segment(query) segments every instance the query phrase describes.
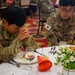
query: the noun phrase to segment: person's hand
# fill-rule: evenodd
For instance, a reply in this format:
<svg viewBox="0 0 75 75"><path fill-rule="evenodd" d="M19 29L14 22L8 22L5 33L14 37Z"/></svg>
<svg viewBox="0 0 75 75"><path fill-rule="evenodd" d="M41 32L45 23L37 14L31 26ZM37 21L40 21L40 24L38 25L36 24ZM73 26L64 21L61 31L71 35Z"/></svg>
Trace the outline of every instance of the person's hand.
<svg viewBox="0 0 75 75"><path fill-rule="evenodd" d="M21 41L28 37L30 34L29 33L29 29L26 27L24 26L20 28L18 36L19 40L21 40Z"/></svg>

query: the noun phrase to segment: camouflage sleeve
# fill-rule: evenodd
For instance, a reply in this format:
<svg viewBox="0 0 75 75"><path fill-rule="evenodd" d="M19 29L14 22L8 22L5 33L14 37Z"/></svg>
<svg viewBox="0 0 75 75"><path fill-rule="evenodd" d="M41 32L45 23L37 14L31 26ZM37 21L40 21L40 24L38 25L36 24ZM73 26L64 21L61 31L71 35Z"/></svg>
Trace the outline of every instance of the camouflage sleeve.
<svg viewBox="0 0 75 75"><path fill-rule="evenodd" d="M26 48L27 47L33 47L34 50L36 50L37 46L37 44L34 40L32 36L30 35L31 36L23 40L23 42L22 42L24 47Z"/></svg>
<svg viewBox="0 0 75 75"><path fill-rule="evenodd" d="M48 39L48 46L52 46L57 45L57 39L55 35L53 30L53 26L55 21L53 17L50 17L50 19L49 17L45 26L45 31L43 32L44 36Z"/></svg>
<svg viewBox="0 0 75 75"><path fill-rule="evenodd" d="M51 2L47 1L40 1L41 10L46 13L50 13L55 12L55 9L53 5L49 3Z"/></svg>
<svg viewBox="0 0 75 75"><path fill-rule="evenodd" d="M45 29L45 31L44 32L46 37L48 37L48 36L53 34L54 33L52 27L53 24L52 24L54 21L53 17L54 15L53 16L48 18L46 23L44 27Z"/></svg>
<svg viewBox="0 0 75 75"><path fill-rule="evenodd" d="M14 56L19 52L20 48L22 45L21 41L17 38L15 39L14 40L8 47L3 47L0 43L0 60L5 61L5 62L10 61L10 55L13 55Z"/></svg>

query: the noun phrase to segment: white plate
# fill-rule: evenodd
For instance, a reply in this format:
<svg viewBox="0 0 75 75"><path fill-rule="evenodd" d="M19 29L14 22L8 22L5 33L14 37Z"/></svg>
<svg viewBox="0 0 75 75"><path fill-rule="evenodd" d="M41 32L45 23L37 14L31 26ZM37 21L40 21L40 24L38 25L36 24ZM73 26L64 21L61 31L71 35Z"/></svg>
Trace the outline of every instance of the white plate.
<svg viewBox="0 0 75 75"><path fill-rule="evenodd" d="M22 52L18 54L17 55L15 58L12 59L16 62L22 64L29 64L29 60L27 60L27 59L23 57L24 53L25 52ZM31 64L36 63L37 63L37 56L39 55L41 55L35 52L34 53L35 57L31 62Z"/></svg>

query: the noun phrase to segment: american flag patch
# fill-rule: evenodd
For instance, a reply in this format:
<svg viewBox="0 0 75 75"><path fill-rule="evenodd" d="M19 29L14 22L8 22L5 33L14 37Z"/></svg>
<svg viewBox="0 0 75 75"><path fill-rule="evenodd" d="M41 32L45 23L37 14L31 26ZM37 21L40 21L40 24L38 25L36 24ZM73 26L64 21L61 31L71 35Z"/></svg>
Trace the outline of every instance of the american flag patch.
<svg viewBox="0 0 75 75"><path fill-rule="evenodd" d="M46 23L45 27L48 31L49 30L52 28L47 24Z"/></svg>

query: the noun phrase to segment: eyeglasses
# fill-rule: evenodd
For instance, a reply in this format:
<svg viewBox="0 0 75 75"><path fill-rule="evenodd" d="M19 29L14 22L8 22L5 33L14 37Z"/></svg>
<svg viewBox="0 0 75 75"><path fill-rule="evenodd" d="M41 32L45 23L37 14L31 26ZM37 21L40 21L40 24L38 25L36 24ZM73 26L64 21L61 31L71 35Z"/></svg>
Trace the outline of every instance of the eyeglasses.
<svg viewBox="0 0 75 75"><path fill-rule="evenodd" d="M66 10L67 9L62 9L62 12L65 13L71 13L75 10L74 9Z"/></svg>

